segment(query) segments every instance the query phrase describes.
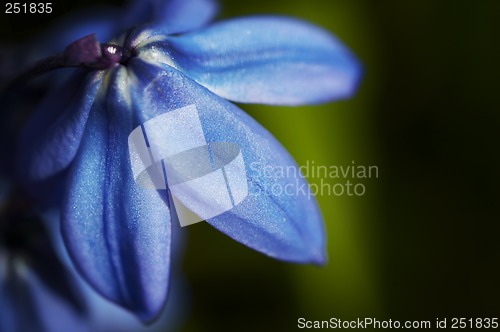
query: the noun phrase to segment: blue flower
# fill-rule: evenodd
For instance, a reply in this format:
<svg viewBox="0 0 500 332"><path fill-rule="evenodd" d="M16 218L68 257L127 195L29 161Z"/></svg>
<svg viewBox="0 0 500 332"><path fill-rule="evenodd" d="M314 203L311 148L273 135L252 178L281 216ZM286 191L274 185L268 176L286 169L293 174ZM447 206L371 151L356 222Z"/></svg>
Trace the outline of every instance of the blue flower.
<svg viewBox="0 0 500 332"><path fill-rule="evenodd" d="M189 106L195 106L207 142L231 142L239 147L247 168L249 195L231 210L206 220L209 224L239 242L269 256L290 262L323 264L325 260L325 237L320 211L293 159L271 134L231 102L289 105L315 104L350 97L356 89L360 74L360 65L346 48L331 34L307 23L291 18L264 16L234 19L201 28L213 14L198 16L196 8L201 4L213 8L210 1L148 2L159 6L163 22L135 28L107 44L100 44L90 35L68 46L61 57L63 66L81 67L64 87L51 93L40 106L25 132L22 158L19 163L20 172L31 181L44 181L63 171L68 171L68 183L63 204L62 230L66 246L79 272L101 295L134 313L146 323L155 318L165 303L168 286L172 236L177 218L168 191L146 189L137 185L130 164L128 136L134 129L163 114ZM265 175L264 167L288 170L280 178L273 178ZM196 214L199 204L192 196L181 202ZM161 128L147 135L161 135ZM276 186L290 190L273 191Z"/></svg>

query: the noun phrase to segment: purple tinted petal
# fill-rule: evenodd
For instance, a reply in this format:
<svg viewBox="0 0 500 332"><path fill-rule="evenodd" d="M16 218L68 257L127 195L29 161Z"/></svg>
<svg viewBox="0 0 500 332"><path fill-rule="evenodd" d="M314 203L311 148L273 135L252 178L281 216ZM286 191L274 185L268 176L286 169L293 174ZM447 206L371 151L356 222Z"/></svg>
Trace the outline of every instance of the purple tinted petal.
<svg viewBox="0 0 500 332"><path fill-rule="evenodd" d="M62 54L62 66L67 67L83 67L102 70L111 68L122 61L124 54L124 49L114 44L102 44L97 41L94 34L90 34L75 41L67 46Z"/></svg>
<svg viewBox="0 0 500 332"><path fill-rule="evenodd" d="M325 242L322 218L314 198L310 196L306 181L299 175L296 163L274 137L249 116L234 105L220 98L169 66L157 67L137 59L131 59L128 69L136 75L138 81L133 89L137 108L142 109L143 121L147 121L161 114L187 106L194 105L197 109L207 142L231 142L237 144L241 150L245 164L248 181L248 195L241 203L231 210L208 220L211 225L238 241L269 256L284 260L303 263L309 262L320 264L325 260ZM265 167L290 169L290 173L276 179L265 175ZM195 200L188 197L181 202L197 214L199 206ZM272 193L273 185L289 188L289 192Z"/></svg>
<svg viewBox="0 0 500 332"><path fill-rule="evenodd" d="M71 169L67 194L63 212L62 228L66 246L76 266L83 276L99 293L133 312L144 321L150 321L159 313L165 301L168 286L171 232L169 211L161 196L157 191L144 189L136 185L131 172L128 154L128 136L134 127L134 110L131 106L128 96L127 70L119 65L109 75L109 86L107 94L98 98L92 109L79 150Z"/></svg>
<svg viewBox="0 0 500 332"><path fill-rule="evenodd" d="M148 47L161 47L173 60L174 65L193 79L221 97L240 102L293 105L311 103L319 103L349 97L355 92L360 74L360 65L341 42L324 30L301 21L280 17L252 17L231 20L218 23L203 30L180 36L168 38L164 43L153 43Z"/></svg>

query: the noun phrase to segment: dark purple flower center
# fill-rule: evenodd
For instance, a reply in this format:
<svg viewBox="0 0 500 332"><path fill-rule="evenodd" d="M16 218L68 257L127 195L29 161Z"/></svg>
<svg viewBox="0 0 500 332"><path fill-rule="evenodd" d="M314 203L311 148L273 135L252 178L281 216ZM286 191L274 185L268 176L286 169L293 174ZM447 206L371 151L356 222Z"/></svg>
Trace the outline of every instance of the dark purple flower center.
<svg viewBox="0 0 500 332"><path fill-rule="evenodd" d="M128 60L131 54L126 49L120 46L112 44L101 44L95 39L95 35L93 34L84 37L72 43L66 47L63 53L63 67L71 67L75 66L101 70L108 69L118 64L125 64Z"/></svg>

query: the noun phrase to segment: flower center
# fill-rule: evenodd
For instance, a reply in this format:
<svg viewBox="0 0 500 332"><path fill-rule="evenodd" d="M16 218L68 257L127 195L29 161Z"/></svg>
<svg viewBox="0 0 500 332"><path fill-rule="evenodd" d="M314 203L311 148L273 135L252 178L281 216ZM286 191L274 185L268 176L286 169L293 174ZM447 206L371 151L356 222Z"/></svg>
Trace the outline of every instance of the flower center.
<svg viewBox="0 0 500 332"><path fill-rule="evenodd" d="M109 69L118 64L126 64L132 55L128 49L114 44L102 44L97 41L94 33L81 38L68 45L63 52L39 61L33 66L15 78L8 84L6 89L12 91L21 86L27 81L50 71L57 69L71 67L77 67L95 70L104 70Z"/></svg>

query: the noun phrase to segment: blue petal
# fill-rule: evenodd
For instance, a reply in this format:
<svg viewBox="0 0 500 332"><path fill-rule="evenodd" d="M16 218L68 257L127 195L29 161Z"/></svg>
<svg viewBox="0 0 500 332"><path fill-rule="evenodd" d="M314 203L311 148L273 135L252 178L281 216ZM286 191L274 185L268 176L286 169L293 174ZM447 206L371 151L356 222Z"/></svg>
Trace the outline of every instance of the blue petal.
<svg viewBox="0 0 500 332"><path fill-rule="evenodd" d="M325 260L325 242L322 218L314 198L309 193L306 181L299 175L297 165L286 151L274 137L249 116L234 105L220 98L176 70L166 65L160 68L136 58L129 62L128 68L137 78L135 89L137 106L145 112L144 122L161 114L187 106L196 105L207 142L232 142L240 147L246 167L248 181L249 193L244 201L231 210L208 220L211 225L238 241L254 249L272 257L293 262L322 264ZM277 178L267 176L265 170L270 167L276 169L289 169L289 173ZM197 214L196 202L188 199L181 202ZM287 193L274 191L273 187L289 188Z"/></svg>
<svg viewBox="0 0 500 332"><path fill-rule="evenodd" d="M78 149L88 116L102 79L102 72L95 72L84 79L78 77L80 73L74 76L64 85L51 93L41 104L30 119L23 131L20 141L18 169L23 181L27 182L44 180L66 168L73 159Z"/></svg>
<svg viewBox="0 0 500 332"><path fill-rule="evenodd" d="M130 27L138 24L147 23L157 23L161 25L163 30L171 34L181 33L197 29L207 24L214 17L218 10L218 6L216 0L135 0L129 5L124 14L121 25L125 27Z"/></svg>
<svg viewBox="0 0 500 332"><path fill-rule="evenodd" d="M340 41L327 32L307 23L288 18L278 17L250 17L231 20L215 24L203 30L180 36L168 38L165 43L154 44L150 47L163 47L173 59L175 66L199 83L224 98L240 102L293 105L324 102L349 97L355 92L360 76L360 66L354 57Z"/></svg>
<svg viewBox="0 0 500 332"><path fill-rule="evenodd" d="M158 191L143 189L135 184L131 171L127 145L129 133L135 128L135 115L128 94L126 70L123 66L117 66L104 81L110 84L105 95L98 96L90 113L81 144L69 176L68 192L64 204L62 228L66 246L77 268L88 282L103 296L133 312L145 322L154 319L164 305L168 286L171 233L169 210Z"/></svg>
<svg viewBox="0 0 500 332"><path fill-rule="evenodd" d="M44 332L55 331L73 331L78 332L88 331L85 321L85 317L73 311L73 308L67 306L67 302L62 300L38 278L36 272L32 270L23 255L32 252L24 252L19 256L15 253L8 253L2 252L0 258L0 331L5 332L34 331Z"/></svg>

